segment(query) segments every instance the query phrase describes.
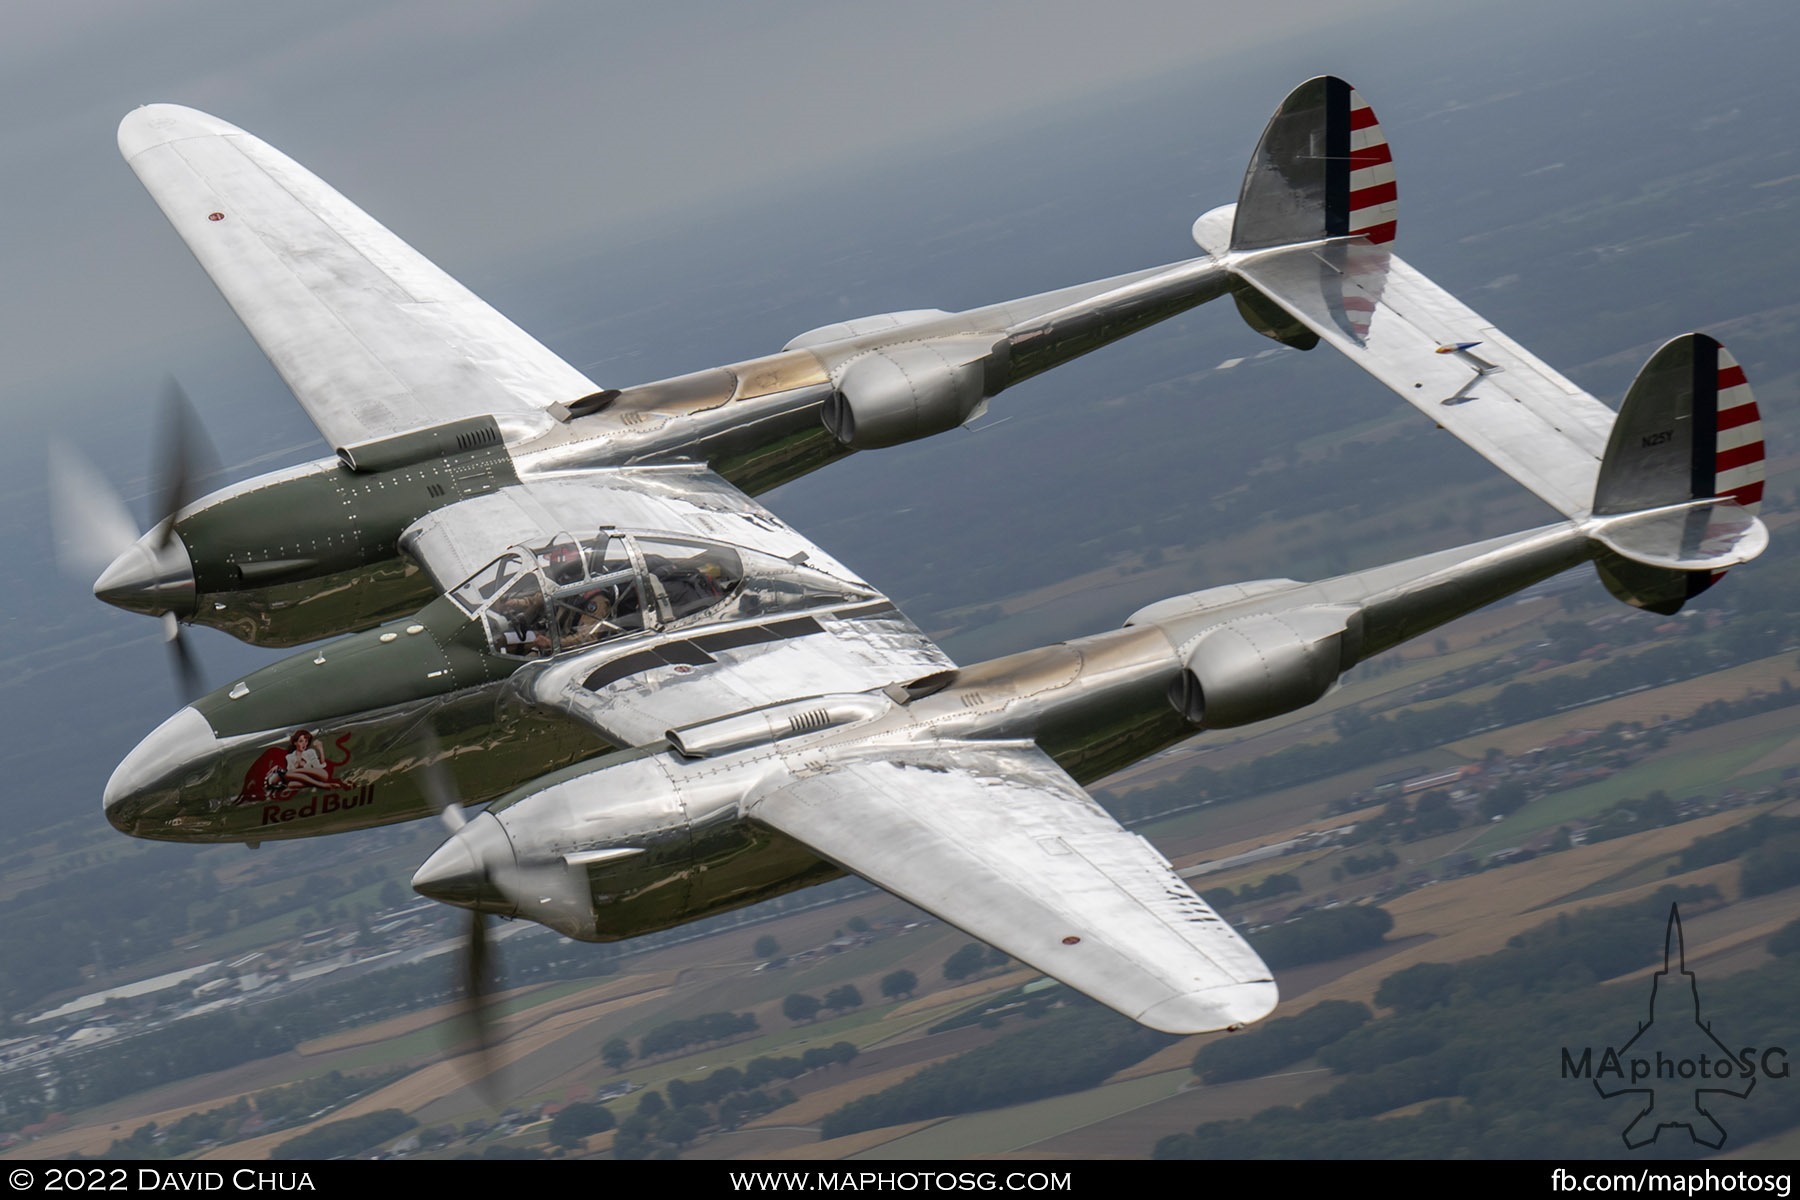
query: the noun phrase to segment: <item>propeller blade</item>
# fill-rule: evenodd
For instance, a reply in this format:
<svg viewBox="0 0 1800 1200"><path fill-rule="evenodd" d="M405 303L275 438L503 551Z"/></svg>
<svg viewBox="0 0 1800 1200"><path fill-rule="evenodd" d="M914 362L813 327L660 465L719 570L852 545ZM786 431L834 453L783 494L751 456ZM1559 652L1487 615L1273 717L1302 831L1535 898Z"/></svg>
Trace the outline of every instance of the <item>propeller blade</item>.
<svg viewBox="0 0 1800 1200"><path fill-rule="evenodd" d="M173 613L165 613L162 618L165 642L171 651L173 669L181 698L184 703L190 703L203 694L205 689L198 663L182 633L180 623Z"/></svg>
<svg viewBox="0 0 1800 1200"><path fill-rule="evenodd" d="M472 1040L474 1044L471 1082L490 1103L498 1103L500 1092L498 1063L494 1055L493 1027L487 1012L487 1000L493 989L494 975L486 917L480 911L471 911L466 945L462 960L462 1000L457 1020L462 1040Z"/></svg>
<svg viewBox="0 0 1800 1200"><path fill-rule="evenodd" d="M441 755L440 743L434 732L428 726L421 731L414 750L422 764L421 785L427 799L448 831L453 835L467 823L459 788L451 771Z"/></svg>
<svg viewBox="0 0 1800 1200"><path fill-rule="evenodd" d="M170 377L165 389L165 414L161 456L157 467L162 501L157 543L158 549L166 543L173 529L173 516L199 495L196 482L217 470L217 453L179 383Z"/></svg>
<svg viewBox="0 0 1800 1200"><path fill-rule="evenodd" d="M494 985L494 971L485 913L471 909L460 967L460 1002L455 1022L459 1042L474 1041L472 1084L490 1104L499 1102L498 1068L493 1056L493 1029L487 1018L486 1001ZM467 824L459 787L441 753L441 742L428 725L420 731L414 751L422 766L420 771L421 789L452 837Z"/></svg>
<svg viewBox="0 0 1800 1200"><path fill-rule="evenodd" d="M107 478L80 452L59 440L51 442L48 456L52 528L58 565L69 574L90 583L139 538L139 530L125 502Z"/></svg>
<svg viewBox="0 0 1800 1200"><path fill-rule="evenodd" d="M180 699L190 703L204 691L202 673L171 606L181 608L184 600L177 586L168 599L144 599L183 580L192 588L191 568L184 553L167 556L140 551L126 558L139 539L139 530L120 494L92 463L72 448L54 441L49 450L51 516L59 565L67 572L93 582L100 597L126 608L160 612ZM172 541L174 514L194 498L194 482L217 469L216 454L180 386L171 378L165 390L165 413L160 460L153 470L159 477L163 516L146 544L158 553Z"/></svg>

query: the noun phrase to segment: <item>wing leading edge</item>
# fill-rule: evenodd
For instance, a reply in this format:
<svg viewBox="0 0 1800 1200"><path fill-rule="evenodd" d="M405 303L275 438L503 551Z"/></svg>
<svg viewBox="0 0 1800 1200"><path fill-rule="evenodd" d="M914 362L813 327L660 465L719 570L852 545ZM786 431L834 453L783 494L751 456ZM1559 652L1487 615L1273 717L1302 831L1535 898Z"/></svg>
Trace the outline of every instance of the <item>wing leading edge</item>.
<svg viewBox="0 0 1800 1200"><path fill-rule="evenodd" d="M297 162L234 125L189 108L156 103L128 113L118 129L121 153L334 449L476 415L550 425L543 409L594 393L596 385Z"/></svg>
<svg viewBox="0 0 1800 1200"><path fill-rule="evenodd" d="M1244 940L1176 875L1167 861L1146 840L1125 830L1043 752L1028 743L960 743L886 756L841 760L814 774L766 785L746 799L743 811L828 859L1151 1028L1182 1034L1224 1029L1258 1020L1274 1009L1278 992L1269 970Z"/></svg>

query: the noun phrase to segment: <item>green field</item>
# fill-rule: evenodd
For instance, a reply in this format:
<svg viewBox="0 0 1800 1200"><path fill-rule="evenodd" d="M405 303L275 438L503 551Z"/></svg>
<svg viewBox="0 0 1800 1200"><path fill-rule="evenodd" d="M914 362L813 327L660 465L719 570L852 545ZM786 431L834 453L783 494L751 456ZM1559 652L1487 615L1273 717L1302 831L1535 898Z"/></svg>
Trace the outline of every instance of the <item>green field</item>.
<svg viewBox="0 0 1800 1200"><path fill-rule="evenodd" d="M1660 757L1634 765L1601 782L1546 796L1534 801L1514 815L1494 825L1465 846L1466 851L1479 855L1521 843L1538 833L1570 821L1592 817L1614 804L1659 790L1676 799L1694 795L1715 796L1729 787L1751 790L1775 780L1780 772L1772 769L1746 776L1736 774L1743 764L1782 746L1792 736L1786 733L1767 736L1750 746L1711 753Z"/></svg>

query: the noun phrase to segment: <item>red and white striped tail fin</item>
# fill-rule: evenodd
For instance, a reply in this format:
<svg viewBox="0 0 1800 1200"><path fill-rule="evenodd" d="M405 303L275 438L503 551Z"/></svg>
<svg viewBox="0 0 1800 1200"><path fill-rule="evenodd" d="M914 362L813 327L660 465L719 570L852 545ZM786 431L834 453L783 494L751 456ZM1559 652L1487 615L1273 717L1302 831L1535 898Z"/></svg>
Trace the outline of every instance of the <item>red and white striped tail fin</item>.
<svg viewBox="0 0 1800 1200"><path fill-rule="evenodd" d="M1229 250L1246 251L1356 235L1382 246L1394 239L1397 213L1396 178L1389 144L1372 108L1345 80L1323 75L1302 84L1286 97L1271 119L1251 159L1232 219ZM1195 235L1210 252L1224 249L1211 245L1198 226Z"/></svg>
<svg viewBox="0 0 1800 1200"><path fill-rule="evenodd" d="M1720 497L1734 500L1753 515L1759 514L1765 480L1765 453L1760 414L1742 369L1726 349L1714 342L1717 347L1714 402L1713 493Z"/></svg>
<svg viewBox="0 0 1800 1200"><path fill-rule="evenodd" d="M1388 142L1373 110L1354 88L1349 88L1349 118L1348 235L1364 235L1371 243L1384 244L1393 240L1396 228L1397 208L1396 179Z"/></svg>

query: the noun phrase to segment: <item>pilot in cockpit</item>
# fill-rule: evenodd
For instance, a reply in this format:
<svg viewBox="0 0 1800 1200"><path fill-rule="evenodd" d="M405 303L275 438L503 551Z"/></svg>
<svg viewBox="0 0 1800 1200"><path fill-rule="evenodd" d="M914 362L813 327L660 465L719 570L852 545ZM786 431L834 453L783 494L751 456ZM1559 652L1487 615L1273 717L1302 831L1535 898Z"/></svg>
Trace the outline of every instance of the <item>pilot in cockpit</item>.
<svg viewBox="0 0 1800 1200"><path fill-rule="evenodd" d="M552 648L543 595L536 587L518 588L495 604L492 610L505 621L499 633L499 647L505 654L548 655Z"/></svg>
<svg viewBox="0 0 1800 1200"><path fill-rule="evenodd" d="M646 564L660 582L675 617L680 617L710 606L726 594L727 586L724 569L717 562L705 557L686 560L678 563L661 556L646 556Z"/></svg>
<svg viewBox="0 0 1800 1200"><path fill-rule="evenodd" d="M565 644L581 645L599 639L607 632L619 628L610 621L613 614L613 605L610 588L600 587L559 601L558 621L559 631Z"/></svg>

